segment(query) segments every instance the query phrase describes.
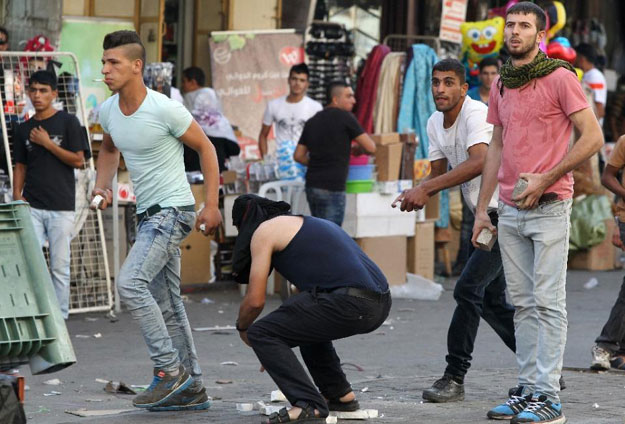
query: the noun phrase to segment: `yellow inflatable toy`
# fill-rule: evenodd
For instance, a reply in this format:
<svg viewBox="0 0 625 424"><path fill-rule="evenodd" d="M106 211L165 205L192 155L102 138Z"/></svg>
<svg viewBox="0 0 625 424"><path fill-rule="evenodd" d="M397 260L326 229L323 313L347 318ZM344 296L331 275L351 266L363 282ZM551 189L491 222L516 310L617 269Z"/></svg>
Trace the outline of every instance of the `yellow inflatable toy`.
<svg viewBox="0 0 625 424"><path fill-rule="evenodd" d="M463 37L462 48L464 62L469 71L469 80L476 79L479 72L478 67L479 62L485 57L496 56L504 43L504 30L505 20L501 17L496 17L488 20L475 22L466 22L461 24L461 32Z"/></svg>

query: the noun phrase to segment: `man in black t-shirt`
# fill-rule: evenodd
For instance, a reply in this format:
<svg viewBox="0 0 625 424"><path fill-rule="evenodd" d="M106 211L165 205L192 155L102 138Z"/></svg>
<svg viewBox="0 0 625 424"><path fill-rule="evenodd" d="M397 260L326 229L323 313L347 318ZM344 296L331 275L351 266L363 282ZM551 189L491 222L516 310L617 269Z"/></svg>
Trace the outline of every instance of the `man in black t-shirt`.
<svg viewBox="0 0 625 424"><path fill-rule="evenodd" d="M306 175L306 193L312 216L330 220L341 226L343 221L345 208L345 188L349 168L350 152L357 154L366 153L371 154L375 152L376 148L372 139L367 135L351 112L355 103L354 93L351 87L343 82L332 82L328 88L328 95L329 103L325 109L315 115L306 122L297 147L294 153L294 160L308 167ZM353 139L357 143L353 149L351 143Z"/></svg>
<svg viewBox="0 0 625 424"><path fill-rule="evenodd" d="M59 304L64 318L68 318L70 279L70 249L71 233L74 227L75 189L74 168L82 168L85 160L85 152L89 153L84 131L76 117L63 111L57 111L52 104L57 95L57 83L55 74L48 71L37 71L30 76L28 93L36 112L33 118L16 127L13 138L15 162L13 192L14 200L22 200L30 203L32 220L39 240L42 245L48 239L50 255L50 272Z"/></svg>

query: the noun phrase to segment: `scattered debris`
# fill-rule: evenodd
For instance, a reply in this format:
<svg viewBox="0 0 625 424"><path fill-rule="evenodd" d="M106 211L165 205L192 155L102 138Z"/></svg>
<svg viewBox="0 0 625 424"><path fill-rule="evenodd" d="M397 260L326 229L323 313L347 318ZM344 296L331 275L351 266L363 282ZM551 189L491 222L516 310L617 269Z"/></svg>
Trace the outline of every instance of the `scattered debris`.
<svg viewBox="0 0 625 424"><path fill-rule="evenodd" d="M101 378L96 378L95 381L99 383L105 384L109 383L110 380L100 379Z"/></svg>
<svg viewBox="0 0 625 424"><path fill-rule="evenodd" d="M141 392L146 390L149 386L150 385L131 385L130 388L136 391L141 391Z"/></svg>
<svg viewBox="0 0 625 424"><path fill-rule="evenodd" d="M101 338L102 336L102 334L101 333L97 333L92 336L95 338Z"/></svg>
<svg viewBox="0 0 625 424"><path fill-rule="evenodd" d="M96 398L89 398L84 400L87 402L102 402L103 400L104 399Z"/></svg>
<svg viewBox="0 0 625 424"><path fill-rule="evenodd" d="M598 281L596 277L595 279L594 277L590 279L585 283L584 284L584 288L587 289L591 289L597 286L598 285Z"/></svg>
<svg viewBox="0 0 625 424"><path fill-rule="evenodd" d="M63 393L61 392L56 391L52 391L49 393L44 393L43 395L46 397L51 396L55 396L60 395Z"/></svg>
<svg viewBox="0 0 625 424"><path fill-rule="evenodd" d="M216 380L215 383L218 384L224 385L225 384L232 384L233 382L232 380L228 380L220 379L221 380Z"/></svg>
<svg viewBox="0 0 625 424"><path fill-rule="evenodd" d="M271 392L271 402L286 402L287 400L283 393L279 390L275 390Z"/></svg>
<svg viewBox="0 0 625 424"><path fill-rule="evenodd" d="M378 410L372 409L362 409L357 411L347 412L331 411L329 416L334 416L338 419L345 420L362 420L372 418L378 418L379 414L378 415Z"/></svg>
<svg viewBox="0 0 625 424"><path fill-rule="evenodd" d="M391 287L391 296L394 298L416 299L429 300L438 300L444 290L441 284L436 283L430 280L415 274L407 273L407 282L404 284Z"/></svg>
<svg viewBox="0 0 625 424"><path fill-rule="evenodd" d="M365 388L361 389L361 392L367 392L369 391L369 387L363 387Z"/></svg>
<svg viewBox="0 0 625 424"><path fill-rule="evenodd" d="M599 404L598 403L594 403L593 406L593 408L598 409L599 408Z"/></svg>
<svg viewBox="0 0 625 424"><path fill-rule="evenodd" d="M238 366L239 364L237 362L233 361L223 361L225 362L221 362L220 365L225 366Z"/></svg>
<svg viewBox="0 0 625 424"><path fill-rule="evenodd" d="M220 314L223 314L225 312L222 310L218 310L219 315Z"/></svg>
<svg viewBox="0 0 625 424"><path fill-rule="evenodd" d="M337 417L333 416L328 416L326 419L326 424L336 424L338 421Z"/></svg>
<svg viewBox="0 0 625 424"><path fill-rule="evenodd" d="M279 406L273 405L265 405L259 409L261 415L270 415L273 413L277 413L282 409L285 407L280 405Z"/></svg>
<svg viewBox="0 0 625 424"><path fill-rule="evenodd" d="M87 338L91 338L91 336L89 335L78 334L74 336L76 337L74 338L82 338L86 339Z"/></svg>
<svg viewBox="0 0 625 424"><path fill-rule="evenodd" d="M389 319L385 320L382 324L382 326L391 326L393 323L394 322L393 319Z"/></svg>
<svg viewBox="0 0 625 424"><path fill-rule="evenodd" d="M117 383L112 381L108 381L104 389L106 392L114 394L130 394L135 395L138 394L124 383L122 382Z"/></svg>
<svg viewBox="0 0 625 424"><path fill-rule="evenodd" d="M254 407L254 404L250 403L237 403L236 406L237 411L242 412L249 412L253 411Z"/></svg>
<svg viewBox="0 0 625 424"><path fill-rule="evenodd" d="M43 383L43 384L48 385L52 385L57 386L62 384L61 380L60 380L57 378L49 380L48 380Z"/></svg>
<svg viewBox="0 0 625 424"><path fill-rule="evenodd" d="M231 331L236 330L235 326L227 325L223 326L219 326L205 327L199 327L193 328L193 331L200 332L212 331L214 332L227 331Z"/></svg>
<svg viewBox="0 0 625 424"><path fill-rule="evenodd" d="M209 298L206 298L206 297L201 300L202 305L203 304L211 304L215 303L215 301Z"/></svg>
<svg viewBox="0 0 625 424"><path fill-rule="evenodd" d="M92 322L98 321L98 318L96 317L85 317L85 321Z"/></svg>
<svg viewBox="0 0 625 424"><path fill-rule="evenodd" d="M365 369L356 364L350 363L345 362L340 364L342 367L349 366L353 367L355 369L360 372L363 372L364 370Z"/></svg>
<svg viewBox="0 0 625 424"><path fill-rule="evenodd" d="M398 309L398 312L415 312L415 309L413 308L402 308Z"/></svg>
<svg viewBox="0 0 625 424"><path fill-rule="evenodd" d="M108 415L116 415L124 413L137 411L134 409L125 409L103 410L88 410L83 408L78 410L66 410L65 413L81 417L105 416Z"/></svg>

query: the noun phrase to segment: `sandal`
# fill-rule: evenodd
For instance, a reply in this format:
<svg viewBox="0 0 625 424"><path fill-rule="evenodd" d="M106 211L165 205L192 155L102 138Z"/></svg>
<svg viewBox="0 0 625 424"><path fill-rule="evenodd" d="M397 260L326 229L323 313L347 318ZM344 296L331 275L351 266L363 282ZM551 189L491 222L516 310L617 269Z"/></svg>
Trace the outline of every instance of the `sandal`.
<svg viewBox="0 0 625 424"><path fill-rule="evenodd" d="M615 369L621 370L625 370L625 355L616 355L618 356L614 356L611 360L611 367Z"/></svg>
<svg viewBox="0 0 625 424"><path fill-rule="evenodd" d="M292 420L290 417L286 408L282 408L281 410L276 413L271 414L266 420L262 421L262 424L275 424L292 422L293 423L325 423L325 418L321 418L316 416L314 412L314 408L310 405L306 405L302 410L300 414L296 419Z"/></svg>
<svg viewBox="0 0 625 424"><path fill-rule="evenodd" d="M355 399L349 402L341 402L339 398L335 398L337 399L332 399L328 400L328 407L330 411L345 412L351 412L359 410L360 408L359 402Z"/></svg>

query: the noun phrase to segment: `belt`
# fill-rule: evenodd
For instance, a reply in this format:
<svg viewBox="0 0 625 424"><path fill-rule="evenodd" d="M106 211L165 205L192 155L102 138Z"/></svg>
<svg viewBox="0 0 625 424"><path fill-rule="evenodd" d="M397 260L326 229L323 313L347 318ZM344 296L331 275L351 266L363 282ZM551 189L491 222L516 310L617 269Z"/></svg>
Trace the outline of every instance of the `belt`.
<svg viewBox="0 0 625 424"><path fill-rule="evenodd" d="M326 290L315 288L314 293L324 293L343 294L348 295L353 297L362 298L373 301L379 302L385 298L391 293L388 289L385 293L376 292L369 290L351 287L340 287L342 288L330 289Z"/></svg>
<svg viewBox="0 0 625 424"><path fill-rule="evenodd" d="M144 219L152 216L164 209L177 209L183 211L195 211L195 206L191 205L175 207L161 207L159 204L148 207L143 213L137 214L137 221L140 222Z"/></svg>

